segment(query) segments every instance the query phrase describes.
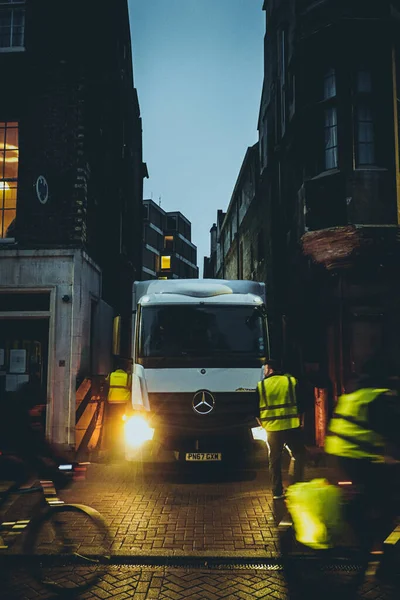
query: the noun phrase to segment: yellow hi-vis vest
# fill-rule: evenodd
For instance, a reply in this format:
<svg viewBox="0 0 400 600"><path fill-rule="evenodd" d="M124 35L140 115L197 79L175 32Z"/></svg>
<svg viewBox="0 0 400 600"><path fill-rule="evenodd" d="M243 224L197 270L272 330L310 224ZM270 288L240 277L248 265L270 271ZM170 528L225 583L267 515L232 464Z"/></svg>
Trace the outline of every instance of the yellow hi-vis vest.
<svg viewBox="0 0 400 600"><path fill-rule="evenodd" d="M328 428L328 432L325 441L325 452L338 456L359 459L367 458L376 462L382 462L384 454L384 441L382 437L370 429L368 423L368 405L381 394L390 391L387 389L365 388L349 394L345 394L340 397Z"/></svg>
<svg viewBox="0 0 400 600"><path fill-rule="evenodd" d="M118 369L110 374L109 390L108 395L108 401L111 403L120 403L129 401L131 396L131 392L129 384L130 379L128 373L121 369Z"/></svg>
<svg viewBox="0 0 400 600"><path fill-rule="evenodd" d="M274 375L261 380L257 385L259 396L260 420L265 431L278 431L297 428L300 426L300 421L296 398L295 388L297 384L297 380L293 377L289 375Z"/></svg>

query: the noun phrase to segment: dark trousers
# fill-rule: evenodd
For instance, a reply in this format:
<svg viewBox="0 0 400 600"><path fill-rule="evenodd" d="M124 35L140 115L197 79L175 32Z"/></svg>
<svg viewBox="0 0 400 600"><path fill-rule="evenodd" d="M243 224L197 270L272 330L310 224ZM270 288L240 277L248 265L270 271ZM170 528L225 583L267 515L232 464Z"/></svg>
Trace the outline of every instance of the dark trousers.
<svg viewBox="0 0 400 600"><path fill-rule="evenodd" d="M293 455L294 463L294 473L292 483L303 481L305 461L305 447L303 437L303 432L301 428L279 431L267 431L269 451L269 468L273 495L278 496L283 493L282 478L282 452L285 444L289 447Z"/></svg>
<svg viewBox="0 0 400 600"><path fill-rule="evenodd" d="M122 453L124 449L124 427L123 416L127 409L127 403L111 403L107 402L106 407L105 419L104 428L105 426L103 447L112 453L118 455Z"/></svg>
<svg viewBox="0 0 400 600"><path fill-rule="evenodd" d="M371 462L367 460L331 456L329 465L335 467L334 476L340 479L352 481L356 488L356 492L346 501L345 515L356 537L357 542L367 558L375 541L383 541L393 528L398 509L400 485L400 470L398 465L391 465Z"/></svg>

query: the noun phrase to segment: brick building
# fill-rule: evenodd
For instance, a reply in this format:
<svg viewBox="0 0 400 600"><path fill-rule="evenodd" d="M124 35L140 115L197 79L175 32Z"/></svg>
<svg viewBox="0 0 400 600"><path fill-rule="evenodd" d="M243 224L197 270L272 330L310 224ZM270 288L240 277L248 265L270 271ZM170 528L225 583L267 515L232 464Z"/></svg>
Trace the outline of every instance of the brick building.
<svg viewBox="0 0 400 600"><path fill-rule="evenodd" d="M11 0L0 0L0 64L4 83L0 103L0 390L3 402L17 384L35 375L40 377L46 404L46 430L52 441L71 448L75 447L76 389L82 378L108 373L111 367L111 341L114 316L120 315L120 343L113 353L130 356L131 283L141 273L143 176L147 173L142 158L142 132L138 100L133 80L129 22L127 0L99 3L94 0Z"/></svg>
<svg viewBox="0 0 400 600"><path fill-rule="evenodd" d="M143 244L142 280L155 279L159 277L174 278L198 278L197 255L197 249L191 240L191 223L183 214L178 211L167 212L150 199L145 199L143 203L144 209Z"/></svg>
<svg viewBox="0 0 400 600"><path fill-rule="evenodd" d="M260 164L258 188L264 232L267 267L266 278L272 349L274 355L283 357L285 366L298 374L332 381L334 398L342 393L350 379L375 352L383 351L400 366L400 321L398 308L400 297L398 220L400 211L399 134L400 37L400 1L388 0L377 2L368 0L266 0L263 7L266 17L264 82L258 123Z"/></svg>
<svg viewBox="0 0 400 600"><path fill-rule="evenodd" d="M217 221L210 230L210 257L204 257L204 277L232 279L245 279L259 281L266 281L266 238L262 213L262 207L258 191L259 177L259 145L257 143L247 149L226 213L220 210L217 214Z"/></svg>
<svg viewBox="0 0 400 600"><path fill-rule="evenodd" d="M264 111L260 126L260 137L266 137L266 172L264 191L272 228L275 304L275 316L284 318L280 345L289 364L302 369L313 366L330 375L336 396L343 391L348 380L375 351L384 350L400 365L399 325L398 216L399 189L398 94L400 59L399 2L343 1L304 1L266 2L267 35L265 45Z"/></svg>

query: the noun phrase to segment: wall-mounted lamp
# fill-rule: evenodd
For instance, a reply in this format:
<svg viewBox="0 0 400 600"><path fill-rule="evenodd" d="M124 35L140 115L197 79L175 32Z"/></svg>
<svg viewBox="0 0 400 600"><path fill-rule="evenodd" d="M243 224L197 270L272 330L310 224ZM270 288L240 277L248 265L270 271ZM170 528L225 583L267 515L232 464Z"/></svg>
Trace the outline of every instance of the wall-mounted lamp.
<svg viewBox="0 0 400 600"><path fill-rule="evenodd" d="M63 296L62 297L62 301L66 303L69 303L71 299L69 295L65 295Z"/></svg>

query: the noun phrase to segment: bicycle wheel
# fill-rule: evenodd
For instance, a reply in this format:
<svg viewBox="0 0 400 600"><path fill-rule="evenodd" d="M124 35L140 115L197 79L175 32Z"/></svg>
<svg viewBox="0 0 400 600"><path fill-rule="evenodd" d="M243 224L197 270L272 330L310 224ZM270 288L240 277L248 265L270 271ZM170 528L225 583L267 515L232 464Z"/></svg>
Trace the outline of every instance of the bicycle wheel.
<svg viewBox="0 0 400 600"><path fill-rule="evenodd" d="M60 594L65 593L70 594L83 592L91 587L105 572L110 558L111 546L111 539L104 519L97 511L87 506L76 504L64 504L50 508L30 522L23 550L31 557L32 573L35 579L47 588Z"/></svg>

